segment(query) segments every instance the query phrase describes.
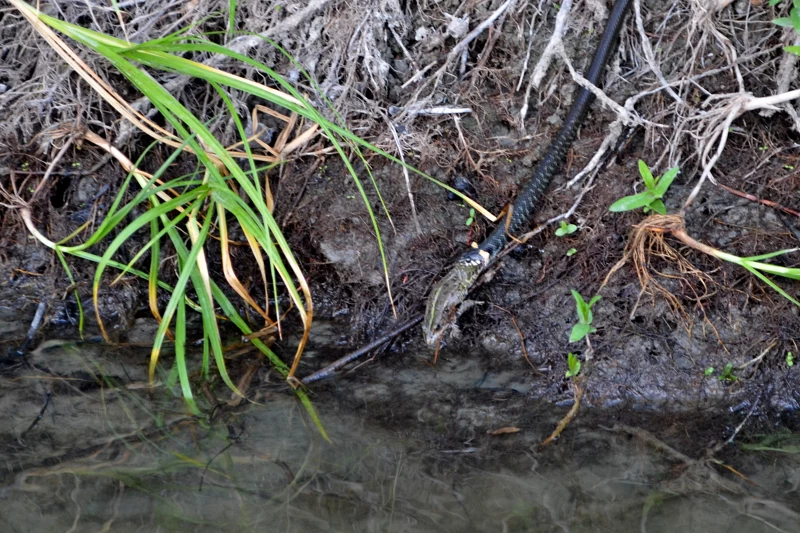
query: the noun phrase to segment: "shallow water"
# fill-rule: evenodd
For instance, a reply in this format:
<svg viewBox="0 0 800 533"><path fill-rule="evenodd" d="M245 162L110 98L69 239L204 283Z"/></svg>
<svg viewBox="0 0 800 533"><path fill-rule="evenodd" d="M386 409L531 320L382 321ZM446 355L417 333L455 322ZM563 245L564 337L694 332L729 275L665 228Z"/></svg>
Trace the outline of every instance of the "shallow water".
<svg viewBox="0 0 800 533"><path fill-rule="evenodd" d="M355 381L316 393L314 400L332 442L324 442L300 405L264 370L250 387L255 402L228 408L211 423L186 416L182 401L160 387L147 394L142 352L114 353L100 346L52 344L29 355L33 367L8 368L0 382L0 437L4 459L0 477L0 532L169 531L384 532L723 532L727 533L800 532L800 462L796 454L776 452L745 452L728 445L727 465L687 462L647 441L661 430L674 436L673 422L636 434L583 412L556 443L539 452L538 443L550 432L566 409L540 410L535 424L525 424L518 433L494 436L477 430L469 437L448 435L447 426L422 416L399 416L404 406L398 403L394 419L372 407L366 398L357 406L343 392L359 386ZM32 429L48 393L52 396L42 418Z"/></svg>

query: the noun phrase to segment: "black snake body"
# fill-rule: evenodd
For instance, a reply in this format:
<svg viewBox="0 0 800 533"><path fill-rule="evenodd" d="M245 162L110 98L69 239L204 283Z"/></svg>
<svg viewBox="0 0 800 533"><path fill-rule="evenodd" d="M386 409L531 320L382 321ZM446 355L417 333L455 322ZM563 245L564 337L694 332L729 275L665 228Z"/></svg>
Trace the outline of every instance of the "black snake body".
<svg viewBox="0 0 800 533"><path fill-rule="evenodd" d="M595 96L589 89L582 86L559 132L536 167L529 181L521 191L513 204L511 213L506 223L502 223L476 248L465 253L458 259L449 273L436 284L428 300L423 327L428 344L436 344L446 330L453 327L458 314L457 308L462 302L480 274L500 252L507 243L508 236L523 233L530 223L534 212L576 137ZM632 0L617 0L610 12L606 27L585 77L594 87L599 84L611 55L616 51L618 37L630 4Z"/></svg>

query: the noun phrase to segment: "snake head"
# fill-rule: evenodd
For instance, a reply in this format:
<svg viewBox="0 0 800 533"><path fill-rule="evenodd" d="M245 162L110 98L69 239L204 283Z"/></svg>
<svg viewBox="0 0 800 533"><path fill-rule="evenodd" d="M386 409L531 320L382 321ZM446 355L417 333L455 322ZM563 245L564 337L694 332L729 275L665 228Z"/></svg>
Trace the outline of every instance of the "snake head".
<svg viewBox="0 0 800 533"><path fill-rule="evenodd" d="M461 313L461 306L470 290L477 280L480 274L489 263L490 255L483 250L475 249L464 254L441 280L435 284L427 302L423 330L426 343L431 346L437 345L447 332L456 330L456 322Z"/></svg>

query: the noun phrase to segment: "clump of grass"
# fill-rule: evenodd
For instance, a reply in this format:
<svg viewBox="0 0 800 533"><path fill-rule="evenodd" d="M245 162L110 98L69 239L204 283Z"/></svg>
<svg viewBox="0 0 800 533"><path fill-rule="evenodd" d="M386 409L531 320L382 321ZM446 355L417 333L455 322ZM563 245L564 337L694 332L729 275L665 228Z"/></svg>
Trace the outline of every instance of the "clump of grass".
<svg viewBox="0 0 800 533"><path fill-rule="evenodd" d="M300 382L294 377L310 330L313 314L312 296L300 266L272 214L274 203L267 179L258 178L271 164L281 160L317 135L323 135L341 158L362 197L378 242L390 302L391 288L380 227L369 197L351 162L351 154L362 161L387 219L391 220L361 150L369 149L401 164L405 164L350 132L330 106L336 120L329 120L305 99L294 86L266 65L184 30L163 38L135 44L50 17L19 0L9 0L58 53L105 101L143 132L176 151L153 176L145 173L101 137L87 132L86 139L111 152L129 174L100 228L81 245L52 242L35 227L28 205L18 197L17 204L29 231L41 242L53 249L71 277L64 255L71 255L98 263L93 285L95 308L103 273L110 267L148 280L151 310L160 323L151 351L150 376L152 381L163 344L168 337L175 338L177 366L182 390L192 412L200 412L193 398L185 349L187 306L202 314L204 333L202 372L208 378L212 356L223 380L233 391L237 389L226 372L217 313L237 326L296 389ZM252 330L209 272L207 242L212 233L220 242L226 283L264 319L264 329L280 331L282 315L288 310L279 308L278 290L284 290L303 324L303 334L291 365L284 364ZM205 81L224 103L242 141L233 147L223 147L202 121L150 76L147 69L163 70ZM82 61L81 57L52 30L58 31L105 58L158 109L168 125L164 127L138 112ZM255 154L249 146L259 133L248 134L227 91L241 91L271 104L271 108L260 107L287 124L271 154ZM265 293L273 295L273 308L261 307L239 281L229 253L228 220L234 220L241 228L260 271ZM222 54L262 74L280 90L188 59L195 54ZM159 278L163 242L171 243L177 255L178 280L172 287ZM149 229L150 239L128 264L113 259L118 249L137 232ZM195 155L197 167L193 175L169 179L168 168L183 151ZM87 250L109 236L113 228L121 228L100 257ZM288 139L299 116L312 124L289 143ZM133 179L141 189L130 203L122 205L122 197ZM480 212L494 219L486 210L462 194L440 183ZM162 311L157 306L158 292L170 291L169 302ZM304 392L297 388L297 392L321 430L323 430ZM150 252L150 270L139 270L135 264ZM136 207L146 207L146 212L124 225ZM309 75L294 63L312 86L317 87ZM237 162L237 158L247 161L243 169ZM105 334L99 311L96 318ZM292 60L281 48L270 43Z"/></svg>

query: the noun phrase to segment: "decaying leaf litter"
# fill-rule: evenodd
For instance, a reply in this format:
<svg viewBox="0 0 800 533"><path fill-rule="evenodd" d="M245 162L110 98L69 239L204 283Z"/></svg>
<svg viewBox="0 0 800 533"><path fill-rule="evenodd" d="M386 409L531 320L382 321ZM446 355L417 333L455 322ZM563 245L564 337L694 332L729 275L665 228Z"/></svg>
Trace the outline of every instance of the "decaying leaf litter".
<svg viewBox="0 0 800 533"><path fill-rule="evenodd" d="M641 158L660 172L677 165L682 170L665 202L670 212L681 214L690 233L700 241L743 258L795 247L794 238L769 208L733 196L717 184L796 208L794 57L781 49L797 40L797 34L770 22L789 8L748 2L686 3L641 6L637 1L621 41L621 52L567 162L565 176L551 192L523 246L506 256L504 269L477 296L494 304L478 307L462 318L463 342L488 369L517 372L535 385L529 394L559 401L571 396L563 377L567 359L569 330L574 320L570 289L592 295L623 256L630 232L642 214L609 214L607 206L641 186L635 163ZM292 62L258 37L231 33L222 5L204 1L188 4L122 3L124 26L113 9L58 2L47 6L51 15L135 41L154 39L188 26L192 32L216 31L220 43L276 68L316 105L326 96L352 131L444 182L466 177L473 197L495 214L501 211L557 129L592 49L592 36L602 29L605 5L597 2L550 4L520 1L419 3L369 2L352 5L331 0L306 3L237 3L236 28L273 39L317 81L308 85ZM769 385L770 395L761 405L794 411L798 400L796 373L785 364L787 352L796 352L797 310L752 275L688 250L680 250L683 263L664 253L650 254L642 261L679 305L642 290L633 265L625 264L611 277L596 308L592 351L594 370L583 404L613 406L624 402L659 410L741 403ZM362 343L418 311L432 279L450 259L491 227L480 218L468 226L469 210L434 185L376 157L367 157L391 218L378 218L387 253L393 301L386 294L375 236L354 190L324 140L317 138L271 172L276 215L310 282L318 315L349 324L344 344ZM72 74L13 11L5 9L2 35L8 61L3 67L3 189L35 183L70 137L88 126L134 156L148 143ZM105 184L118 185L123 175L112 160L77 143L51 172L56 177L31 207L34 218L54 241L70 234L76 227L73 217L89 203L93 217L103 217L104 201L91 201ZM13 209L4 212L3 259L20 307L45 293L55 295L51 323L71 327L63 273L50 256L34 249ZM208 122L210 129L227 147L239 141L234 122L222 120L224 101L205 86L171 74L153 73L164 86ZM103 301L124 332L145 297L130 280L124 296L113 292ZM388 370L426 364L412 335L408 335L404 354L361 369L364 379L382 380ZM266 139L280 135L280 121L252 114L258 102L234 90L227 93L251 132L263 125ZM152 109L103 62L88 54L83 58L143 114ZM742 378L733 384L704 373L731 362ZM213 67L234 68L246 79L253 71L219 57L194 57ZM580 231L561 240L553 235L558 222L569 219ZM261 276L243 260L235 262L240 280ZM790 254L775 261L793 267L797 260ZM522 360L523 346L536 367L535 372ZM301 363L310 371L324 363L315 359ZM89 287L76 283L73 289L88 296Z"/></svg>

